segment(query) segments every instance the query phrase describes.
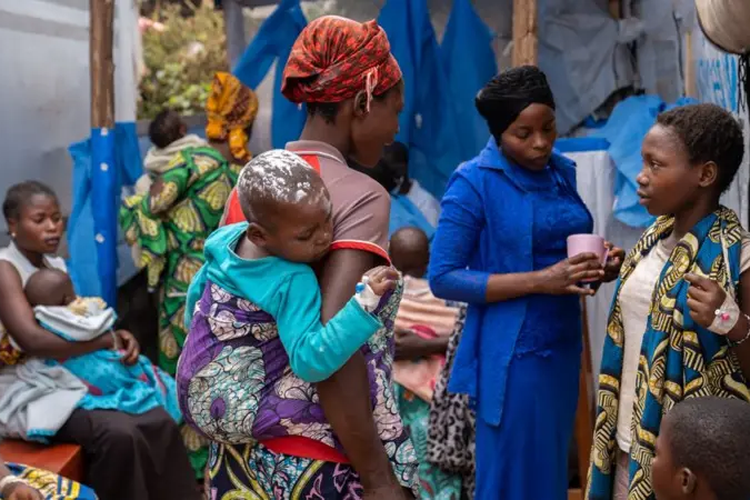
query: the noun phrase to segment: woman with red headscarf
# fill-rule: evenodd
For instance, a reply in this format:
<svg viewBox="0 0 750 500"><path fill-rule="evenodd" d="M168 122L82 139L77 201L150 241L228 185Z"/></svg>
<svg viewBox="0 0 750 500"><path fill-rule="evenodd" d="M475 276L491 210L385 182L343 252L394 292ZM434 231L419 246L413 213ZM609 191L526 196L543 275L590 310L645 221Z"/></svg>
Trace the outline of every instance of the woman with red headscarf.
<svg viewBox="0 0 750 500"><path fill-rule="evenodd" d="M401 286L377 313L388 327L382 329L331 378L312 386L286 372L270 394L264 394L258 402L262 431L255 424L244 442L213 444L209 463L209 497L218 498L250 492L282 498L368 499L397 500L408 498L416 486L416 456L398 413L392 388L391 367L393 359L393 320L401 295ZM287 149L303 157L321 176L332 198L334 235L331 251L316 268L322 293L322 319L325 323L349 301L361 276L370 268L388 262L387 245L390 202L389 195L376 181L347 167L346 158L367 166L376 166L385 145L393 141L398 131L398 115L403 106L401 71L391 53L386 34L374 21L362 23L339 17L327 16L311 22L295 42L284 72L282 91L290 101L307 105L308 118L299 141L288 144ZM189 377L206 367L206 356L191 356L190 335L180 362L178 378ZM232 223L244 221L235 192L231 194L223 222ZM196 346L195 353L210 351L216 346Z"/></svg>

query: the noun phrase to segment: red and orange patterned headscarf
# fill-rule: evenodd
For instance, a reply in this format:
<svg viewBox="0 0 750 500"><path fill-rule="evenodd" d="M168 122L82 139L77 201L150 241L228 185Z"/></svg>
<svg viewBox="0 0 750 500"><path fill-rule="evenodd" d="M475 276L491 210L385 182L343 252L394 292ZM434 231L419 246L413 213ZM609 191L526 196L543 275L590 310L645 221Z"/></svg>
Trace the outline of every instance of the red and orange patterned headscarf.
<svg viewBox="0 0 750 500"><path fill-rule="evenodd" d="M258 99L254 92L243 84L234 76L225 72L219 72L215 75L211 88L211 92L206 104L206 110L208 122L206 129L207 138L211 140L226 141L234 158L239 161L246 162L252 157L247 147L248 137L246 130L255 120L258 110Z"/></svg>
<svg viewBox="0 0 750 500"><path fill-rule="evenodd" d="M293 46L283 74L282 93L291 101L297 103L337 103L353 97L360 91L366 91L368 98L368 105L372 95L380 95L400 81L402 74L397 62L390 51L390 46L386 33L374 20L364 23L337 16L324 16L310 23L302 32Z"/></svg>

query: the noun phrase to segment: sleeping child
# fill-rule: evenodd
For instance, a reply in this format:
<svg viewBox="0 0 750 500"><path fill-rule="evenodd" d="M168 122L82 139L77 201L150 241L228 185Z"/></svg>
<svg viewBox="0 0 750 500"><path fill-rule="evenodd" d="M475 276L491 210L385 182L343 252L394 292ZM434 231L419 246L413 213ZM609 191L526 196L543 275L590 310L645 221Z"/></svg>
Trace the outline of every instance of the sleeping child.
<svg viewBox="0 0 750 500"><path fill-rule="evenodd" d="M319 174L299 156L284 150L273 150L258 156L245 166L239 177L237 192L246 222L226 226L213 233L204 246L206 261L189 288L186 309L186 324L191 326L177 369L179 400L185 419L213 441L238 444L259 441L271 449L275 439L292 436L309 438L333 447L334 443L311 383L326 379L335 372L383 326L379 314L387 298L383 296L395 288L399 275L390 267L375 268L363 277L351 299L324 327L320 322L321 296L316 276L310 265L326 256L332 241L332 207L329 194Z"/></svg>
<svg viewBox="0 0 750 500"><path fill-rule="evenodd" d="M181 419L176 399L175 381L151 364L144 356L140 356L135 364L126 367L117 351L102 350L60 361L63 367L81 380L88 387L88 394L79 402L79 407L88 410L117 410L133 414L142 414L162 405L178 423ZM116 318L116 313L99 298L82 298L76 296L70 277L64 272L46 268L38 271L29 278L25 288L27 298L34 309L36 319L42 327L71 342L91 340L112 331Z"/></svg>

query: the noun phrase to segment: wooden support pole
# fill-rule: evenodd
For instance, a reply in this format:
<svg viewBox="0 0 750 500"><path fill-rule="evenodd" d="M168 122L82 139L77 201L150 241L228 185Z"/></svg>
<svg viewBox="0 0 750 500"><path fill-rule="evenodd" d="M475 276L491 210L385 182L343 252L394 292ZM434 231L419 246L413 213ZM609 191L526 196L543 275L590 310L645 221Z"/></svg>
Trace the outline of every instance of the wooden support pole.
<svg viewBox="0 0 750 500"><path fill-rule="evenodd" d="M610 15L615 19L621 19L622 15L621 8L621 4L620 0L609 0L608 4Z"/></svg>
<svg viewBox="0 0 750 500"><path fill-rule="evenodd" d="M111 306L116 306L117 298L117 206L120 194L117 190L116 151L114 128L115 124L113 40L114 30L115 0L90 0L90 72L91 94L91 159L92 167L90 171L91 193L91 205L97 208L92 211L95 235L97 268L102 298Z"/></svg>
<svg viewBox="0 0 750 500"><path fill-rule="evenodd" d="M513 39L512 62L513 66L530 65L537 65L538 61L538 12L536 0L513 0L513 29L512 33Z"/></svg>
<svg viewBox="0 0 750 500"><path fill-rule="evenodd" d="M114 98L114 73L113 50L114 24L114 0L90 0L90 73L91 95L91 122L92 128L113 128L115 123Z"/></svg>
<svg viewBox="0 0 750 500"><path fill-rule="evenodd" d="M581 368L579 378L579 396L575 424L575 439L577 451L579 475L582 485L584 490L588 473L590 453L592 445L593 424L594 412L592 405L594 399L591 394L593 387L593 379L586 299L582 299L582 340L583 344Z"/></svg>
<svg viewBox="0 0 750 500"><path fill-rule="evenodd" d="M246 47L246 42L243 12L243 8L239 0L223 0L222 5L225 27L227 53L229 65L232 69L244 52Z"/></svg>
<svg viewBox="0 0 750 500"><path fill-rule="evenodd" d="M696 64L694 56L693 40L692 31L688 31L685 36L684 66L684 71L683 71L685 82L685 95L688 97L697 98L696 75Z"/></svg>

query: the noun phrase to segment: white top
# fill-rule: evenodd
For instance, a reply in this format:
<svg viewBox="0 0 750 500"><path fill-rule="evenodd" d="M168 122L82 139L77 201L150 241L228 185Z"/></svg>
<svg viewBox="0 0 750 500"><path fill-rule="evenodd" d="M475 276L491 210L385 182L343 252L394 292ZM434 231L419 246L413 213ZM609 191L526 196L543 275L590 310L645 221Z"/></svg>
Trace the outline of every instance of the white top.
<svg viewBox="0 0 750 500"><path fill-rule="evenodd" d="M437 199L420 185L416 180L412 180L412 185L405 197L417 207L427 220L433 227L437 227L438 222L441 211L440 201Z"/></svg>
<svg viewBox="0 0 750 500"><path fill-rule="evenodd" d="M9 262L14 265L20 276L24 287L32 274L40 270L30 262L17 248L12 241L7 247L0 249L0 260L4 260ZM64 259L54 255L48 254L44 256L44 262L47 267L52 269L56 269L67 273L67 268Z"/></svg>
<svg viewBox="0 0 750 500"><path fill-rule="evenodd" d="M0 249L0 260L8 261L13 265L19 274L24 288L28 280L39 269L30 262L17 248L12 241L7 247ZM45 265L50 268L59 270L67 273L67 268L64 259L53 255L44 255L44 261ZM4 328L0 322L0 340L7 334ZM20 351L20 348L11 337L10 342L12 346Z"/></svg>
<svg viewBox="0 0 750 500"><path fill-rule="evenodd" d="M650 308L653 291L663 268L668 260L672 249L666 247L662 241L657 244L651 252L640 261L623 287L620 296L620 304L623 318L624 338L623 366L620 382L620 392L616 438L621 451L629 453L631 444L631 423L636 393L636 380L642 343ZM745 272L750 266L750 235L744 233L742 239L740 273Z"/></svg>

